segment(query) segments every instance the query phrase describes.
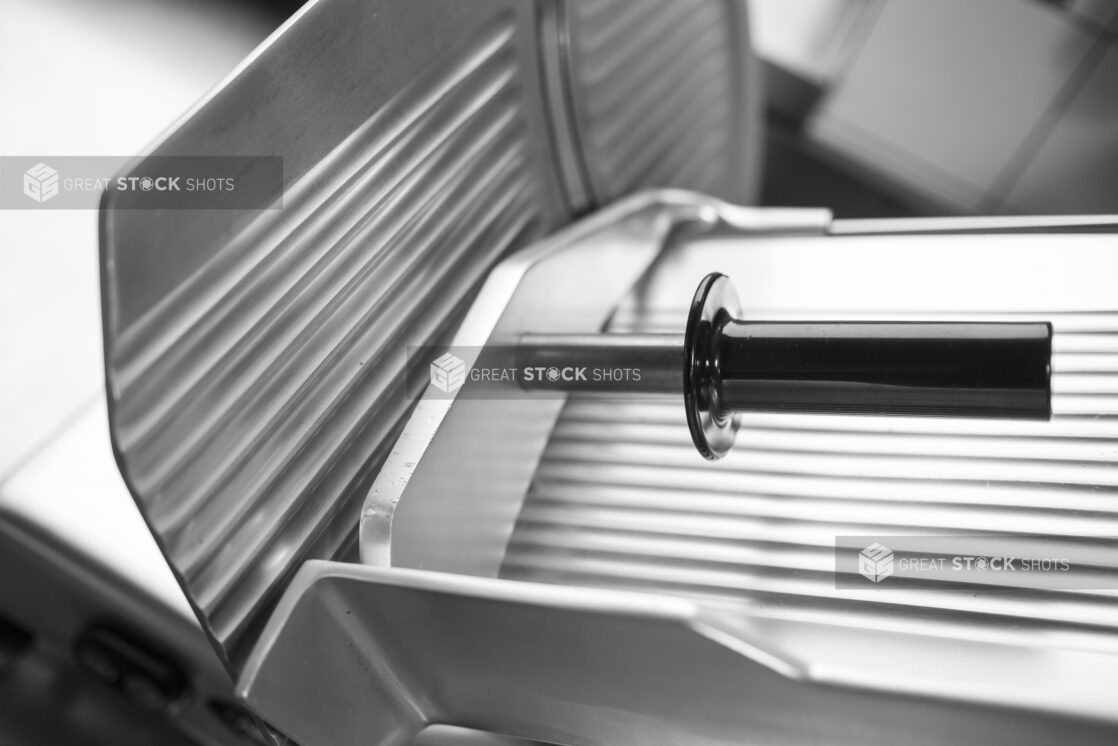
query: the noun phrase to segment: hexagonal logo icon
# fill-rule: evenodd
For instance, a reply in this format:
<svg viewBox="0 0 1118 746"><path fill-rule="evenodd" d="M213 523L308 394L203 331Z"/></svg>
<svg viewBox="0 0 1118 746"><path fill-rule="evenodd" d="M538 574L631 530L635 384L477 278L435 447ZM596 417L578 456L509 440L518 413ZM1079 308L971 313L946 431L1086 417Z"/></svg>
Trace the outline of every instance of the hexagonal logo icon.
<svg viewBox="0 0 1118 746"><path fill-rule="evenodd" d="M464 384L466 372L464 361L448 352L438 358L430 364L430 383L436 388L447 393L452 393L458 389Z"/></svg>
<svg viewBox="0 0 1118 746"><path fill-rule="evenodd" d="M59 193L59 178L58 171L41 162L24 172L23 185L24 194L40 204L48 201Z"/></svg>
<svg viewBox="0 0 1118 746"><path fill-rule="evenodd" d="M875 542L860 552L858 565L859 573L875 584L880 582L893 574L894 568L894 559L892 550L882 544Z"/></svg>

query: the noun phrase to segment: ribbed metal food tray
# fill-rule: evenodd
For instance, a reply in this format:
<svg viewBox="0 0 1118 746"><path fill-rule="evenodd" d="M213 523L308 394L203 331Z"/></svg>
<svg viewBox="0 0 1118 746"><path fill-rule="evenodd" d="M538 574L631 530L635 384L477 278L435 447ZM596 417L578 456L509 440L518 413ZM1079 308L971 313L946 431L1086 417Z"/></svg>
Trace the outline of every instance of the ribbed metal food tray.
<svg viewBox="0 0 1118 746"><path fill-rule="evenodd" d="M1046 642L1118 654L1118 582L1098 590L1036 589L999 593L967 592L960 588L875 591L835 587L835 536L883 535L1026 534L1035 542L1098 545L1112 562L1093 570L1118 574L1118 469L1118 314L1063 313L1045 315L1055 324L1052 423L987 423L959 420L763 414L743 416L735 450L715 464L698 461L677 401L626 403L589 399L571 400L560 415L520 515L500 575L505 578L583 586L661 591L688 596L728 611L913 633L988 637L1030 644ZM614 329L675 332L684 307L615 322ZM991 574L990 585L1006 580Z"/></svg>
<svg viewBox="0 0 1118 746"><path fill-rule="evenodd" d="M699 242L665 260L638 301L628 302L611 321L611 331L679 332L686 312L686 280L710 268L727 272L743 287L744 314L750 319L1047 320L1053 324L1052 422L1038 422L768 414L743 415L736 448L713 465L696 459L677 400L628 402L598 398L570 399L559 416L520 513L501 571L503 578L581 586L663 592L684 596L724 611L790 621L820 622L845 627L1116 654L1118 650L1118 329L1117 299L1103 278L1114 264L1114 236L889 235ZM836 536L1017 535L1041 547L1095 547L1096 566L1072 571L1093 574L1090 582L1074 577L1048 588L996 587L1012 581L992 573L984 583L926 589L839 588L834 577ZM1043 684L1052 693L1068 682Z"/></svg>
<svg viewBox="0 0 1118 746"><path fill-rule="evenodd" d="M1118 685L1115 476L1118 315L1108 277L1118 272L1113 234L1072 233L1042 221L1023 221L1015 229L995 221L846 226L821 214L743 210L688 193L660 192L626 200L513 257L491 276L455 337L454 345L505 344L526 332L677 331L697 280L713 269L732 276L748 319L1037 319L1054 323L1053 421L1041 422L757 414L743 418L737 449L717 465L704 461L690 445L681 399L541 398L510 389L505 399L428 391L409 420L366 499L361 538L362 565L310 562L289 587L240 680L241 695L286 731L310 743L405 742L429 723L450 723L559 743L667 744L766 743L1113 743L1117 726L1112 693ZM836 569L838 536L1024 537L1027 544L1090 552L1094 563L1049 586L993 582L944 583L917 589L892 582L845 588ZM332 727L318 716L325 709L346 711L345 727ZM619 298L609 280L634 289Z"/></svg>

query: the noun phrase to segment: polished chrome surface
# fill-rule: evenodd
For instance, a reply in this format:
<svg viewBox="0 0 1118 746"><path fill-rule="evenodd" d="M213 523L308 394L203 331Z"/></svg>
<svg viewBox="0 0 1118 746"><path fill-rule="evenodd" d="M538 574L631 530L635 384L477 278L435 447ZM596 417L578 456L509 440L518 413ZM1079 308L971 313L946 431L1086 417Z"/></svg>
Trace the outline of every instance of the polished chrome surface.
<svg viewBox="0 0 1118 746"><path fill-rule="evenodd" d="M568 365L607 369L638 369L641 374L638 391L633 391L634 383L625 380L591 379L570 383L552 383L543 378L519 382L522 388L546 390L558 388L571 391L596 392L664 393L675 394L682 391L682 377L684 369L684 336L677 334L619 334L597 333L571 334L542 334L529 332L520 337L515 352L517 367L547 367Z"/></svg>
<svg viewBox="0 0 1118 746"><path fill-rule="evenodd" d="M305 558L338 556L355 538L360 502L409 404L402 390L406 344L425 344L446 330L447 320L499 257L552 229L565 216L556 180L541 143L548 139L538 89L533 5L508 1L390 0L374 3L318 2L304 9L152 152L282 154L286 187L282 211L114 211L111 196L102 213L107 370L114 439L122 471L169 559L216 641L235 667L274 596Z"/></svg>

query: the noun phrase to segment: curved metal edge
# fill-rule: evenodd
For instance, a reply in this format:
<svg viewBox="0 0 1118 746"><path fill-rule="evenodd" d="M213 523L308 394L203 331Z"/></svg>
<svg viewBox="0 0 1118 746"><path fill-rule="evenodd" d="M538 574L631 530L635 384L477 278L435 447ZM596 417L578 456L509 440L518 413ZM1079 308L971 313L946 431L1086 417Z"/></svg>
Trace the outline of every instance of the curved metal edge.
<svg viewBox="0 0 1118 746"><path fill-rule="evenodd" d="M118 313L112 302L113 294L107 290L115 281L115 262L112 251L115 244L113 200L117 198L111 189L101 192L98 204L98 261L102 333L102 360L109 426L109 438L113 459L129 493L134 496L141 494L131 477L119 438L115 402L119 397L114 375L112 351L118 334ZM195 118L207 105L288 34L293 27L325 0L308 0L280 26L147 146L121 168L120 173L130 173ZM222 643L214 636L206 619L206 613L198 604L191 593L185 592L184 596L225 669L233 674L234 667ZM144 510L139 510L163 557L170 557L168 547ZM185 590L188 586L186 579L169 559L168 564L179 587Z"/></svg>
<svg viewBox="0 0 1118 746"><path fill-rule="evenodd" d="M300 570L265 629L236 686L237 696L304 746L405 745L429 724L457 725L554 743L607 743L619 746L769 742L779 732L781 742L886 746L902 738L923 743L1113 744L1114 724L1097 719L1075 720L1038 702L1029 708L1008 707L1000 700L964 704L970 677L983 675L967 665L955 670L954 688L902 694L892 690L893 680L868 679L852 682L823 667L810 667L785 652L803 641L783 636L770 620L746 618L730 622L688 600L630 592L565 587L312 560ZM1030 652L1015 645L997 645L995 654L1005 661L1028 661ZM915 641L915 658L944 655L933 640ZM896 655L896 641L883 638L882 656ZM800 631L805 638L818 637L820 624ZM898 666L910 665L906 654L898 657Z"/></svg>
<svg viewBox="0 0 1118 746"><path fill-rule="evenodd" d="M850 236L899 235L985 234L996 233L1111 233L1118 229L1118 215L1048 215L1034 216L1019 215L1015 216L964 216L960 217L843 219L834 221L829 232L833 235Z"/></svg>
<svg viewBox="0 0 1118 746"><path fill-rule="evenodd" d="M579 130L575 118L569 57L570 53L568 4L562 0L537 0L541 79L544 105L551 115L550 136L557 166L568 205L576 216L583 214L599 201L594 193Z"/></svg>
<svg viewBox="0 0 1118 746"><path fill-rule="evenodd" d="M617 743L648 743L638 735L663 714L649 710L662 695L648 696L657 689L672 690L703 675L711 688L726 678L803 680L806 668L802 662L718 625L693 601L648 594L575 588L411 570L391 569L316 560L306 563L288 588L236 684L237 697L303 746L362 744L407 744L429 724L455 724L507 734L566 743L601 742L606 732L621 738ZM594 715L604 705L623 726L616 732ZM593 692L604 684L610 689L601 705L579 693ZM609 678L629 678L628 665L644 669L627 687ZM562 657L562 666L541 666L541 658ZM707 670L717 660L725 670ZM680 699L683 711L693 707Z"/></svg>

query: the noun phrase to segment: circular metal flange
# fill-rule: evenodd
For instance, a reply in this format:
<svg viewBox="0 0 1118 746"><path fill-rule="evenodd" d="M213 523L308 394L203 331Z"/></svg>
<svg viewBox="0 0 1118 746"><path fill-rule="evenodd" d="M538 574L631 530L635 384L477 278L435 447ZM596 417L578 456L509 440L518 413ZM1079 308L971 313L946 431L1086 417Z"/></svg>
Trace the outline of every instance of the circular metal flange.
<svg viewBox="0 0 1118 746"><path fill-rule="evenodd" d="M720 459L733 445L738 427L737 415L722 412L715 383L718 375L715 342L718 332L727 320L740 316L740 302L729 278L719 273L711 273L700 282L692 302L687 321L684 352L684 401L687 420L693 442L699 452L710 461Z"/></svg>

